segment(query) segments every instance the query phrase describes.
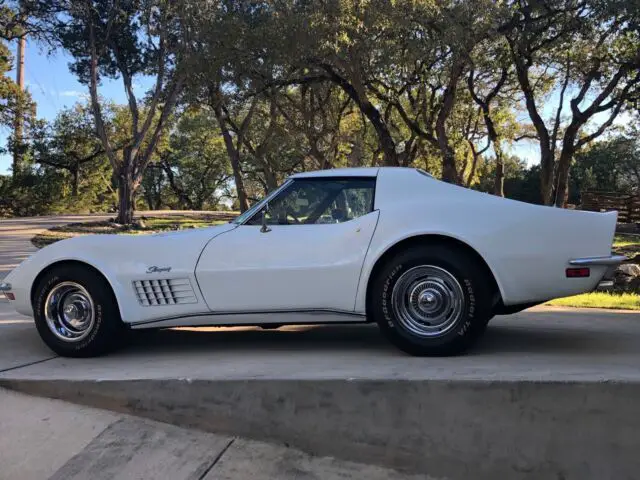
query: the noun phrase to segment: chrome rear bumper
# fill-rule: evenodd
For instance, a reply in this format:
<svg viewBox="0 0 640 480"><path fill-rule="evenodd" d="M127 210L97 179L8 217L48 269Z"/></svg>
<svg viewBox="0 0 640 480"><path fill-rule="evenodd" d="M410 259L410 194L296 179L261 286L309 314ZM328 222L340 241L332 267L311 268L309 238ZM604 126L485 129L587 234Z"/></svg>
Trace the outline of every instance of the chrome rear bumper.
<svg viewBox="0 0 640 480"><path fill-rule="evenodd" d="M575 266L582 266L603 265L616 266L624 262L628 258L622 255L610 255L612 256L594 257L589 257L574 259L569 261L569 264Z"/></svg>
<svg viewBox="0 0 640 480"><path fill-rule="evenodd" d="M627 257L620 255L610 255L612 256L598 257L588 257L575 259L569 261L569 264L573 266L581 266L585 267L592 266L606 266L608 267L605 273L595 289L597 291L606 291L612 289L614 286L614 276L617 266L627 260Z"/></svg>

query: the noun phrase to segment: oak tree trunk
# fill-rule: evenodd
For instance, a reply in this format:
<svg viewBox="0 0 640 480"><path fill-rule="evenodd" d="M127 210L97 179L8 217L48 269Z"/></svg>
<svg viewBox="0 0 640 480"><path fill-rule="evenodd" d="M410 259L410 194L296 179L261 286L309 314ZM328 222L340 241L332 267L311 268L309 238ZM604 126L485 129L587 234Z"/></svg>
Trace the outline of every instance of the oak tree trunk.
<svg viewBox="0 0 640 480"><path fill-rule="evenodd" d="M555 207L565 207L567 202L568 194L569 173L572 159L575 152L575 143L578 133L579 128L577 123L572 122L565 132L563 138L562 149L559 157L555 198Z"/></svg>
<svg viewBox="0 0 640 480"><path fill-rule="evenodd" d="M541 200L544 205L551 205L553 202L553 185L555 162L551 152L549 149L544 149L541 145L541 157L540 184Z"/></svg>
<svg viewBox="0 0 640 480"><path fill-rule="evenodd" d="M75 166L72 170L72 174L73 178L72 183L72 195L75 199L78 195L79 177L79 167L80 166L76 165Z"/></svg>
<svg viewBox="0 0 640 480"><path fill-rule="evenodd" d="M493 145L496 156L496 169L494 181L494 195L504 197L504 179L505 175L504 170L504 158L503 154L502 149L497 138Z"/></svg>
<svg viewBox="0 0 640 480"><path fill-rule="evenodd" d="M399 159L396 150L396 146L391 133L380 112L371 102L366 94L361 82L359 82L360 88L356 88L356 86L327 66L325 66L330 80L340 87L356 104L358 108L373 126L377 136L380 147L383 153L383 162L385 166L399 166Z"/></svg>
<svg viewBox="0 0 640 480"><path fill-rule="evenodd" d="M266 184L268 192L275 190L278 186L277 179L274 172L269 168L269 164L265 160L264 164L265 164L264 172Z"/></svg>
<svg viewBox="0 0 640 480"><path fill-rule="evenodd" d="M223 138L232 169L237 194L238 198L240 211L245 212L249 207L248 197L245 188L241 170L239 150L235 147L233 139L226 123L220 102L215 102L213 106L215 115L222 133Z"/></svg>
<svg viewBox="0 0 640 480"><path fill-rule="evenodd" d="M438 141L442 156L442 180L446 182L456 184L459 180L455 160L455 154L448 142L448 138L446 134L438 137Z"/></svg>
<svg viewBox="0 0 640 480"><path fill-rule="evenodd" d="M388 127L378 109L367 99L361 98L353 88L346 91L355 102L360 110L371 123L376 133L380 147L383 153L383 162L385 166L398 166L400 165L395 143Z"/></svg>
<svg viewBox="0 0 640 480"><path fill-rule="evenodd" d="M558 177L555 195L555 206L563 208L566 207L568 196L569 168L570 167L571 155L569 154L569 159L564 158L566 154L563 147L558 167Z"/></svg>
<svg viewBox="0 0 640 480"><path fill-rule="evenodd" d="M124 225L128 225L132 223L134 214L135 204L135 197L136 189L134 180L131 174L124 172L119 176L118 193L118 214L116 218L116 223Z"/></svg>

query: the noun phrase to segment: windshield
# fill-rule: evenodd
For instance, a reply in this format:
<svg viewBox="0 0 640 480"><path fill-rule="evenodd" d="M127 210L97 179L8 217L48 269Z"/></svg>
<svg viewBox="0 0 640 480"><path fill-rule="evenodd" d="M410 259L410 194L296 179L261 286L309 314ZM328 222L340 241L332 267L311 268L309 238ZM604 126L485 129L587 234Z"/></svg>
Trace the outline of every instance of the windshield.
<svg viewBox="0 0 640 480"><path fill-rule="evenodd" d="M262 206L266 203L278 193L286 186L292 181L287 179L281 186L270 193L260 201L256 203L246 211L233 219L231 223L237 224L241 224L245 222L250 218L258 211L262 208Z"/></svg>

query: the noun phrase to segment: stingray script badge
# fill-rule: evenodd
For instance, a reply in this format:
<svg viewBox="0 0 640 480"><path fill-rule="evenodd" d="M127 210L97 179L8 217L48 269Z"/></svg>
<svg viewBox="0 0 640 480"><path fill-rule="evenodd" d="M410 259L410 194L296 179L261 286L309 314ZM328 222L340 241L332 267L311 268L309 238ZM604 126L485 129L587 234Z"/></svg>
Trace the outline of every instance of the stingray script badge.
<svg viewBox="0 0 640 480"><path fill-rule="evenodd" d="M147 274L156 273L169 272L171 271L171 267L164 267L152 266L148 268L146 272Z"/></svg>

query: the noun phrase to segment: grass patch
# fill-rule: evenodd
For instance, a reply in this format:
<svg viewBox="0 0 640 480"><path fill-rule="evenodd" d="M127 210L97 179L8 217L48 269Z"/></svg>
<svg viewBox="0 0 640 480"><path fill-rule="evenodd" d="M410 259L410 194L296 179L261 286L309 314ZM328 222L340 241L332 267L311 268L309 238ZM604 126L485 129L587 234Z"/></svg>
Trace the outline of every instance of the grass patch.
<svg viewBox="0 0 640 480"><path fill-rule="evenodd" d="M629 293L624 293L592 292L574 296L556 299L546 303L545 305L570 307L593 308L615 309L636 310L640 310L640 295Z"/></svg>
<svg viewBox="0 0 640 480"><path fill-rule="evenodd" d="M633 235L619 234L614 236L613 249L615 253L627 256L630 260L635 262L640 261L640 235Z"/></svg>
<svg viewBox="0 0 640 480"><path fill-rule="evenodd" d="M102 221L79 223L75 223L54 227L35 236L31 240L32 244L39 248L49 245L58 241L81 235L96 234L125 234L134 235L156 233L166 231L173 231L197 228L203 228L228 222L238 214L231 212L213 212L209 214L183 214L141 217L135 221L139 222L131 226L125 226L117 224L112 221Z"/></svg>
<svg viewBox="0 0 640 480"><path fill-rule="evenodd" d="M640 235L633 235L619 234L614 237L613 247L616 248L634 247L640 249Z"/></svg>

